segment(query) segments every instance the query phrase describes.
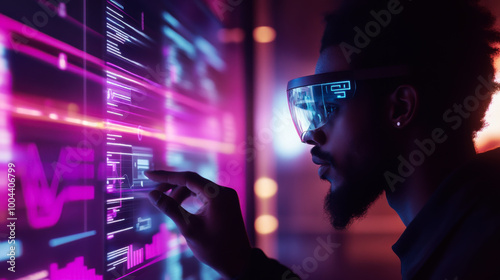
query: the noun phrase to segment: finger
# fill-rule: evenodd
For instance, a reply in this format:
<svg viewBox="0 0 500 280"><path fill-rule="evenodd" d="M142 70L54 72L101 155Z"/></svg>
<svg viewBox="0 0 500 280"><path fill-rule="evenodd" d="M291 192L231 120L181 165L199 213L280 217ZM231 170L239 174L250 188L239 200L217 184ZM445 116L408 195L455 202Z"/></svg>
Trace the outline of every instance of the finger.
<svg viewBox="0 0 500 280"><path fill-rule="evenodd" d="M171 218L180 230L181 232L185 232L186 228L189 223L189 218L191 215L191 213L187 212L183 207L172 198L168 196L157 190L154 190L149 193L150 202L154 205L161 211Z"/></svg>
<svg viewBox="0 0 500 280"><path fill-rule="evenodd" d="M173 189L169 196L173 198L177 203L182 204L182 202L193 194L187 187L180 186Z"/></svg>
<svg viewBox="0 0 500 280"><path fill-rule="evenodd" d="M145 174L147 177L154 181L172 184L179 186L184 186L188 188L191 192L195 193L200 200L205 203L209 200L214 197L212 193L217 193L220 187L216 184L204 178L198 174L193 172L174 172L158 170L159 171L146 171Z"/></svg>
<svg viewBox="0 0 500 280"><path fill-rule="evenodd" d="M166 183L160 183L156 185L155 189L163 193L165 193L170 190L174 191L173 190L178 187L177 186L172 184Z"/></svg>

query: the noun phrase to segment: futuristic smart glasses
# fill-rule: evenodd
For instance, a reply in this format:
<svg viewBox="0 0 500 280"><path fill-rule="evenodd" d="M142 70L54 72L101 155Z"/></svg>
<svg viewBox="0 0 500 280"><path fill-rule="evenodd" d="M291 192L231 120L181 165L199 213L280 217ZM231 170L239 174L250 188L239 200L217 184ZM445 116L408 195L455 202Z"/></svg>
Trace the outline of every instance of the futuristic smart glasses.
<svg viewBox="0 0 500 280"><path fill-rule="evenodd" d="M305 142L304 137L306 132L318 129L325 125L337 108L336 101L354 97L357 87L357 81L374 79L378 79L400 77L408 75L407 67L399 66L394 66L390 67L376 68L367 69L326 73L307 76L294 79L288 82L287 91L288 104L293 121L300 138L302 142Z"/></svg>

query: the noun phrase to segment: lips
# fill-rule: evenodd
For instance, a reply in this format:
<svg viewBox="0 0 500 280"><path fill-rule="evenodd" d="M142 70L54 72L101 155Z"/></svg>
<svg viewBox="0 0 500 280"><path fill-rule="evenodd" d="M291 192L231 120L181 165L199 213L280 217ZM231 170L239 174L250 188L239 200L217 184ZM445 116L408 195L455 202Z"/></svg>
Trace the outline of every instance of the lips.
<svg viewBox="0 0 500 280"><path fill-rule="evenodd" d="M312 156L312 160L315 164L324 166L325 165L329 165L331 164L327 161L320 158L316 156Z"/></svg>
<svg viewBox="0 0 500 280"><path fill-rule="evenodd" d="M313 156L312 159L313 163L320 165L318 172L319 177L323 179L326 178L325 175L328 171L328 170L331 166L330 162L327 161L320 158L316 156Z"/></svg>

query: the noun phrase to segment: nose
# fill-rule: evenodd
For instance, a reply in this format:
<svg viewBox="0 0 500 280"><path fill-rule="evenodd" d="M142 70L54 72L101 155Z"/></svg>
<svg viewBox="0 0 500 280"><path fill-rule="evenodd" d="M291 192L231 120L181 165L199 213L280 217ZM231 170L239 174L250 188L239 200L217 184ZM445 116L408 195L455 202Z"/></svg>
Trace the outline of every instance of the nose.
<svg viewBox="0 0 500 280"><path fill-rule="evenodd" d="M310 130L303 133L301 139L303 143L306 143L311 145L320 146L325 144L326 142L326 134L321 129L318 129L314 130Z"/></svg>

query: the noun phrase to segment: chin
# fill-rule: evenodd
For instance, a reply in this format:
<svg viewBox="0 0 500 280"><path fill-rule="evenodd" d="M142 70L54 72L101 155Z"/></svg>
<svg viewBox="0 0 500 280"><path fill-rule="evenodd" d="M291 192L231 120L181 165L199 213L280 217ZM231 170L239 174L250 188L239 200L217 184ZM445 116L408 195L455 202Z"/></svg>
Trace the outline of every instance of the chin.
<svg viewBox="0 0 500 280"><path fill-rule="evenodd" d="M384 189L382 185L371 183L367 181L362 182L348 183L342 180L333 180L326 178L331 184L330 189L325 198L324 204L324 208L330 219L331 224L335 229L342 230L346 229L355 220L364 216L371 205L383 192Z"/></svg>

